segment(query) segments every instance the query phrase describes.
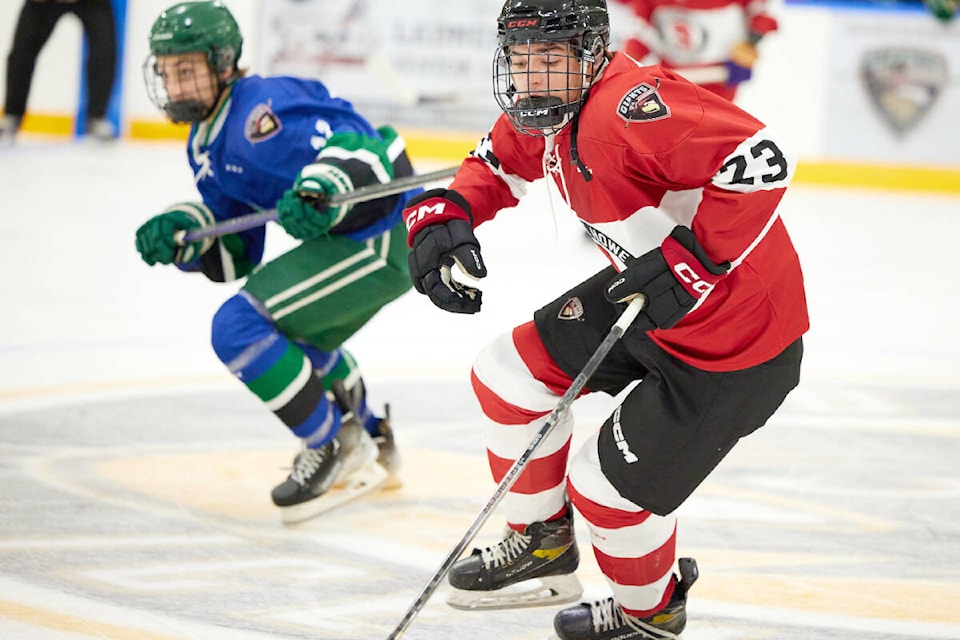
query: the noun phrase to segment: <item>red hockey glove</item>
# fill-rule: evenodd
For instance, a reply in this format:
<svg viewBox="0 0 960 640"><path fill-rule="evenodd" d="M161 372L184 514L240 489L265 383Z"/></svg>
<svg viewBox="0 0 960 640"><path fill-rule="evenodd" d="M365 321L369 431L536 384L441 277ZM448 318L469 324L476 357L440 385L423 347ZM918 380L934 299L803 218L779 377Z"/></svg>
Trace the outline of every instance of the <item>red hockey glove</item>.
<svg viewBox="0 0 960 640"><path fill-rule="evenodd" d="M678 323L695 305L701 296L712 288L726 273L730 267L729 261L719 265L710 260L690 229L683 226L676 226L659 248L646 253L631 264L608 283L605 294L608 300L615 303L623 302L637 294L643 294L648 301L633 325L645 332L655 328L666 329Z"/></svg>
<svg viewBox="0 0 960 640"><path fill-rule="evenodd" d="M408 232L408 242L412 249L409 258L411 277L417 291L428 296L433 303L444 310L456 313L475 313L480 311L482 293L479 289L467 286L453 279L452 268L454 264L466 275L474 279L484 278L487 273L480 251L479 242L473 232L469 203L456 191L439 188L427 191L408 202L403 214Z"/></svg>

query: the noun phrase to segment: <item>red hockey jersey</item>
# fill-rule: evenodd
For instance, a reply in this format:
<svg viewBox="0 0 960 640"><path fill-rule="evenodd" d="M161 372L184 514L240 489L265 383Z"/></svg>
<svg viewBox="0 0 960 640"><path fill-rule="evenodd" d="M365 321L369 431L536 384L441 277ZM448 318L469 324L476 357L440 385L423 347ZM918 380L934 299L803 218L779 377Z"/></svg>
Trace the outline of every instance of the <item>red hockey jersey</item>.
<svg viewBox="0 0 960 640"><path fill-rule="evenodd" d="M659 62L671 68L721 64L730 58L730 52L738 44L747 40L750 34L762 36L778 29L777 21L766 11L767 0L620 0L620 4L630 6L634 19L627 30L630 36L623 51L647 64Z"/></svg>
<svg viewBox="0 0 960 640"><path fill-rule="evenodd" d="M659 66L642 67L626 55L616 54L591 89L577 122L548 139L520 135L502 115L461 167L450 186L470 202L475 226L494 218L500 210L517 205L529 183L550 174L569 205L618 270L651 247L646 217L667 215L675 222L690 227L714 263L731 262L731 271L673 328L649 332L652 339L668 352L693 366L712 371L731 371L757 365L779 354L809 328L801 266L777 207L795 170L795 162L772 131L743 110ZM590 177L588 181L570 156L573 144Z"/></svg>

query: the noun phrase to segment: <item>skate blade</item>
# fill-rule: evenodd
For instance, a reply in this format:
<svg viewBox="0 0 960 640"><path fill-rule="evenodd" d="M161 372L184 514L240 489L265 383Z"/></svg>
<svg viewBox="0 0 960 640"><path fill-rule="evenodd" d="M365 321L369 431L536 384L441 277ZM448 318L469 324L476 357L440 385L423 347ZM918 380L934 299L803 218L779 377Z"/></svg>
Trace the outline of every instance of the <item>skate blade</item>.
<svg viewBox="0 0 960 640"><path fill-rule="evenodd" d="M387 471L376 462L372 461L352 473L336 484L324 494L310 501L288 507L281 508L281 521L285 524L296 524L320 515L361 497L378 489L387 481L388 475Z"/></svg>
<svg viewBox="0 0 960 640"><path fill-rule="evenodd" d="M399 475L399 470L401 466L400 459L395 447L386 447L382 449L379 442L373 441L377 449L377 462L387 470L389 475L388 479L381 488L383 490L394 490L402 488L403 484Z"/></svg>
<svg viewBox="0 0 960 640"><path fill-rule="evenodd" d="M403 487L402 479L393 471L388 471L386 480L380 488L382 490L387 491L391 491L399 489Z"/></svg>
<svg viewBox="0 0 960 640"><path fill-rule="evenodd" d="M582 586L575 574L550 576L530 580L493 591L470 591L453 588L446 603L453 608L470 610L508 609L569 603L579 600L583 592Z"/></svg>
<svg viewBox="0 0 960 640"><path fill-rule="evenodd" d="M660 638L662 640L683 640L683 636L680 634L674 635L667 632L667 635L659 635L665 633L661 630L654 630L658 635L646 636L642 637ZM562 640L556 633L552 633L548 639L549 640Z"/></svg>
<svg viewBox="0 0 960 640"><path fill-rule="evenodd" d="M398 459L394 453L392 464L387 463L381 459L379 447L374 440L365 434L361 440L361 447L358 447L361 451L355 455L362 458L364 464L376 463L386 471L387 477L385 481L380 485L379 489L383 491L390 491L397 490L403 487L403 484L398 473L399 467Z"/></svg>

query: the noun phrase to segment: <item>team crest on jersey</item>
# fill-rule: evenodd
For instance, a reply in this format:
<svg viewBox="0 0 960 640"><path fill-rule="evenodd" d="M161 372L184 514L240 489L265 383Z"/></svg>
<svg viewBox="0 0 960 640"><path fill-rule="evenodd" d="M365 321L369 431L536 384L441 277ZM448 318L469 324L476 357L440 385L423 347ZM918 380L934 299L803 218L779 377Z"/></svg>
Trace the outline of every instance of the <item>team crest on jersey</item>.
<svg viewBox="0 0 960 640"><path fill-rule="evenodd" d="M252 110L247 119L245 125L245 136L250 142L255 143L261 142L272 138L280 132L282 128L282 124L277 116L272 110L270 104L260 103Z"/></svg>
<svg viewBox="0 0 960 640"><path fill-rule="evenodd" d="M583 316L583 306L581 301L576 296L567 300L566 302L560 310L557 317L561 320L580 320Z"/></svg>
<svg viewBox="0 0 960 640"><path fill-rule="evenodd" d="M670 108L662 99L657 89L646 83L642 83L627 92L621 100L617 108L617 114L627 122L646 122L658 120L670 117L671 113Z"/></svg>

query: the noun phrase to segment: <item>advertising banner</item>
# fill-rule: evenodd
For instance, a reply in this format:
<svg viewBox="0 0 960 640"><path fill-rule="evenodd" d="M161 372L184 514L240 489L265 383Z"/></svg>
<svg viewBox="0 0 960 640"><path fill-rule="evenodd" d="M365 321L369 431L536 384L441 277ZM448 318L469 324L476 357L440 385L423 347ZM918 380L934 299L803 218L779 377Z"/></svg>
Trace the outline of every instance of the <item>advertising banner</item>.
<svg viewBox="0 0 960 640"><path fill-rule="evenodd" d="M265 74L285 74L320 78L334 93L352 101L365 115L377 121L436 128L486 130L500 113L492 94L491 66L496 45L496 20L502 0L456 0L455 11L448 1L431 0L263 0L258 67Z"/></svg>
<svg viewBox="0 0 960 640"><path fill-rule="evenodd" d="M957 117L960 112L960 21L945 24L926 11L857 11L836 10L832 22L832 48L827 89L828 103L827 107L826 150L829 157L844 160L866 160L892 163L953 166L960 165L960 128Z"/></svg>

